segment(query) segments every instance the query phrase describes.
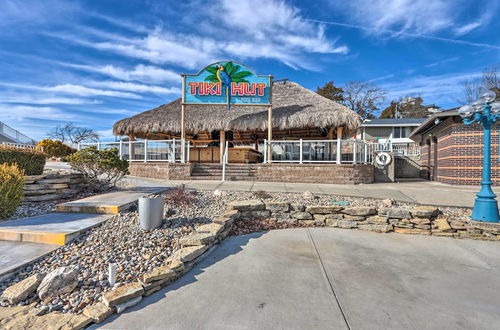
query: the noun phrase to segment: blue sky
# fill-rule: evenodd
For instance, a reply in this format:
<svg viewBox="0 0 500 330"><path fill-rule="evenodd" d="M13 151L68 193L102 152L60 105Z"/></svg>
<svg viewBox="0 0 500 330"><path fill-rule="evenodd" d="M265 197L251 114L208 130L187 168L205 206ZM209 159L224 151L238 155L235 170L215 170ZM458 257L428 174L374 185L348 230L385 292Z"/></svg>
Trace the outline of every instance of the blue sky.
<svg viewBox="0 0 500 330"><path fill-rule="evenodd" d="M180 96L180 73L193 73L215 61L228 59L243 62L260 74L272 74L276 79L287 78L313 90L331 79L338 85L355 80L370 80L387 90L389 96L386 103L401 96L420 95L428 105L433 103L445 108L455 106L461 93L460 82L466 79L479 79L484 68L500 63L499 1L405 0L296 1L260 0L167 1L109 1L0 0L0 120L36 139L42 139L55 125L69 122L94 128L102 134L104 140L111 140L111 126L115 121L166 103Z"/></svg>

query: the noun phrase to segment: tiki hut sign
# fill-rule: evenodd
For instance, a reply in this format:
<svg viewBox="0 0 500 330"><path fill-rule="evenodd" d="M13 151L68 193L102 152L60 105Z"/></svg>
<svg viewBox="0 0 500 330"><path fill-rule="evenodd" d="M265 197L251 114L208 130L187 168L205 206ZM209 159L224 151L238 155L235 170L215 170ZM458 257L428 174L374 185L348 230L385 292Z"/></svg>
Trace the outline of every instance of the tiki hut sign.
<svg viewBox="0 0 500 330"><path fill-rule="evenodd" d="M271 105L271 76L263 76L257 75L249 68L242 64L230 61L220 61L212 64L204 68L196 74L183 74L183 96L184 104L210 105L227 105L228 110L233 105Z"/></svg>

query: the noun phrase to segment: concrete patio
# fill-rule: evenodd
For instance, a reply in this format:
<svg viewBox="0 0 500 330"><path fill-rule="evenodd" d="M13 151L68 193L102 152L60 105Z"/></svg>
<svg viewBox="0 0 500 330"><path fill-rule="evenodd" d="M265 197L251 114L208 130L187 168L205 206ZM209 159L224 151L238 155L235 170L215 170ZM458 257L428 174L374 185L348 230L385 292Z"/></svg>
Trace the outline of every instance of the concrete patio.
<svg viewBox="0 0 500 330"><path fill-rule="evenodd" d="M278 230L229 238L216 251L177 282L146 298L138 305L95 328L108 329L353 329L491 329L500 327L500 300L498 279L500 275L500 250L497 242L490 242L392 234L383 234L328 228Z"/></svg>

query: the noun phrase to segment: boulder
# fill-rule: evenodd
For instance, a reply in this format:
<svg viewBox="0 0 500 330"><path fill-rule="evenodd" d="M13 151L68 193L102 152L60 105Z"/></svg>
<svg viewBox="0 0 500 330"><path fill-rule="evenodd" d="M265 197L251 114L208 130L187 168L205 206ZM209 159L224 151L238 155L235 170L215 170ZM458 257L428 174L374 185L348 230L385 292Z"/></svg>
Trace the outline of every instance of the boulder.
<svg viewBox="0 0 500 330"><path fill-rule="evenodd" d="M312 220L313 218L311 214L307 212L296 212L291 214L291 218L299 220Z"/></svg>
<svg viewBox="0 0 500 330"><path fill-rule="evenodd" d="M266 206L262 201L258 200L245 200L243 201L237 201L229 203L228 206L231 209L241 211L253 211L264 210Z"/></svg>
<svg viewBox="0 0 500 330"><path fill-rule="evenodd" d="M308 206L305 211L310 213L313 214L328 214L337 213L343 210L343 207L339 206L336 206L330 205L328 206Z"/></svg>
<svg viewBox="0 0 500 330"><path fill-rule="evenodd" d="M134 282L132 283L126 284L113 290L104 293L103 297L103 301L108 307L112 307L125 302L134 298L141 296L144 292L142 284L138 282Z"/></svg>
<svg viewBox="0 0 500 330"><path fill-rule="evenodd" d="M23 301L36 291L38 287L44 276L45 275L39 274L35 274L9 287L5 290L0 298L1 301L6 301L10 304L16 304Z"/></svg>
<svg viewBox="0 0 500 330"><path fill-rule="evenodd" d="M350 207L343 210L342 213L354 216L366 216L375 215L377 212L375 208L369 207Z"/></svg>
<svg viewBox="0 0 500 330"><path fill-rule="evenodd" d="M78 277L79 273L78 268L74 267L60 267L46 275L43 279L38 287L37 292L39 297L43 302L46 298L58 296L59 294L72 292L78 284Z"/></svg>
<svg viewBox="0 0 500 330"><path fill-rule="evenodd" d="M307 191L302 194L303 198L308 199L314 199L315 197L315 196L312 192L308 191Z"/></svg>

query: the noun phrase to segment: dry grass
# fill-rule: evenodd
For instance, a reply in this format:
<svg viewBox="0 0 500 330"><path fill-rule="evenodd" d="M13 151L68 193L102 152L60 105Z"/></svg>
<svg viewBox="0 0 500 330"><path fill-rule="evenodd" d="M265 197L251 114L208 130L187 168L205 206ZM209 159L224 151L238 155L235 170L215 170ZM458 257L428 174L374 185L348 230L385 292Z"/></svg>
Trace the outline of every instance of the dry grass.
<svg viewBox="0 0 500 330"><path fill-rule="evenodd" d="M164 200L166 205L170 205L176 207L187 207L196 202L198 197L192 192L188 190L184 184L177 186L172 188L164 193Z"/></svg>

